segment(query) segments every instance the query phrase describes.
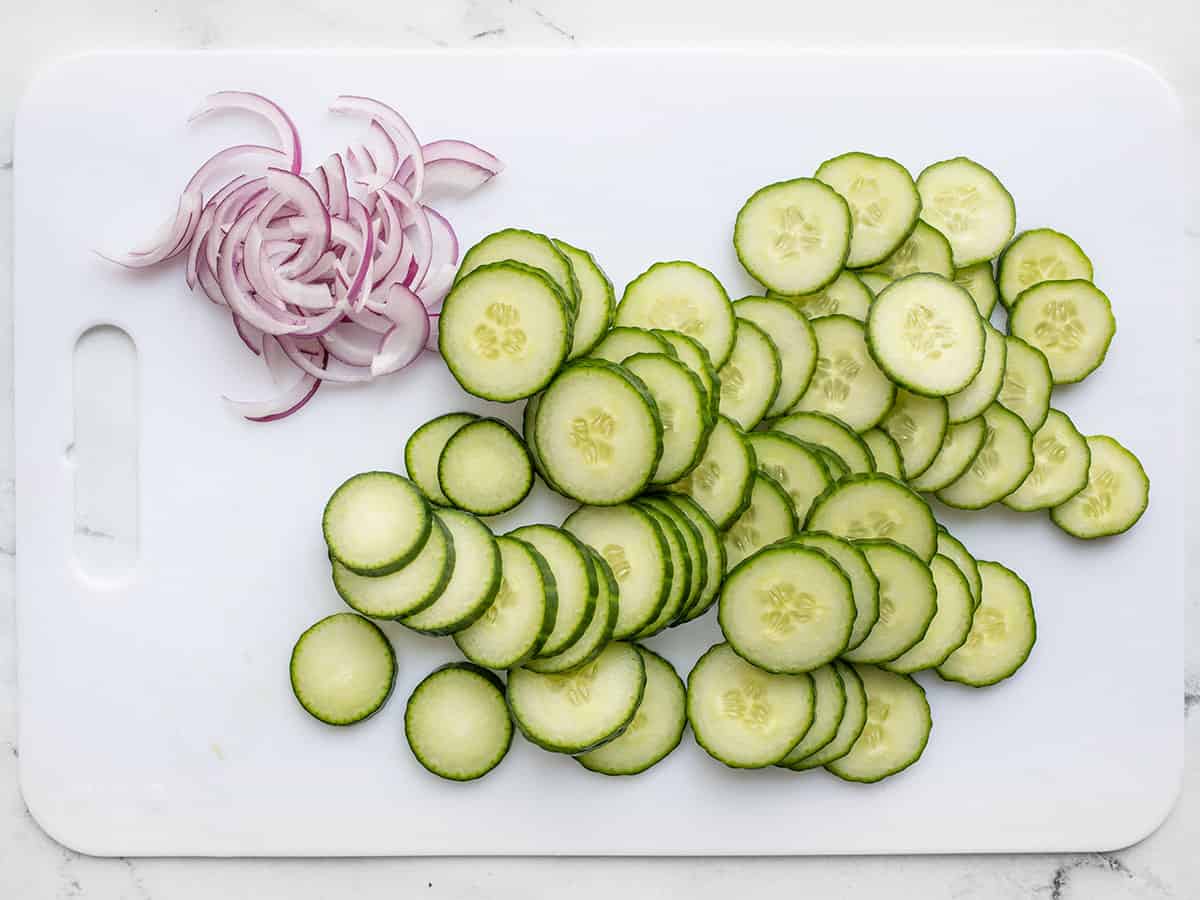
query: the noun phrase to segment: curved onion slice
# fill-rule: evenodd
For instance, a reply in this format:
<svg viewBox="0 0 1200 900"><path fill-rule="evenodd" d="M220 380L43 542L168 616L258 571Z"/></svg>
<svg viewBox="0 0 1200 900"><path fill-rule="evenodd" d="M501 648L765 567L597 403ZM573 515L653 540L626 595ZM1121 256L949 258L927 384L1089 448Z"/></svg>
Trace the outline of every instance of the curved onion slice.
<svg viewBox="0 0 1200 900"><path fill-rule="evenodd" d="M185 249L195 233L200 219L202 200L198 192L188 192L181 196L176 212L173 217L161 226L156 237L151 244L143 248L116 255L100 254L103 258L127 268L138 268L149 267L172 257Z"/></svg>
<svg viewBox="0 0 1200 900"><path fill-rule="evenodd" d="M421 145L415 133L401 114L393 108L377 100L353 95L341 95L330 106L331 111L338 113L358 113L376 120L396 138L399 153L412 163L413 196L419 198L423 189L425 164Z"/></svg>
<svg viewBox="0 0 1200 900"><path fill-rule="evenodd" d="M276 131L284 152L289 155L289 170L296 175L300 172L302 159L300 136L293 122L283 109L272 101L263 96L252 92L238 91L221 91L208 96L192 114L187 121L192 122L214 111L224 109L239 109L254 113L266 119Z"/></svg>
<svg viewBox="0 0 1200 900"><path fill-rule="evenodd" d="M416 295L402 285L393 285L389 291L384 313L395 325L384 335L379 351L372 360L370 368L371 375L377 377L395 372L413 362L423 351L430 332L430 318L424 305Z"/></svg>

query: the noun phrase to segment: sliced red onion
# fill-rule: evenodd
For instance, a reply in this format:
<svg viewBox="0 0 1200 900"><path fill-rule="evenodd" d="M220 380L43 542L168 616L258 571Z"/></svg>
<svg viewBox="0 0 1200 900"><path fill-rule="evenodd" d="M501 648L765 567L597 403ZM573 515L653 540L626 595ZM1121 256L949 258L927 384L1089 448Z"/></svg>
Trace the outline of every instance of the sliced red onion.
<svg viewBox="0 0 1200 900"><path fill-rule="evenodd" d="M284 197L299 210L302 217L316 226L309 239L305 240L296 255L278 270L283 277L294 277L302 275L316 263L327 248L330 240L330 212L311 183L296 174L277 169L269 169L266 178L267 188Z"/></svg>
<svg viewBox="0 0 1200 900"><path fill-rule="evenodd" d="M423 303L413 292L401 285L394 285L389 291L384 313L395 325L384 336L379 351L371 362L371 375L376 377L392 373L410 364L423 351L430 332L430 319Z"/></svg>
<svg viewBox="0 0 1200 900"><path fill-rule="evenodd" d="M370 152L375 162L375 175L386 181L394 177L400 165L400 150L392 136L376 119L372 119L368 131L365 147Z"/></svg>
<svg viewBox="0 0 1200 900"><path fill-rule="evenodd" d="M351 321L344 321L322 335L321 342L332 357L352 366L370 366L375 356L379 351L381 342L381 334Z"/></svg>
<svg viewBox="0 0 1200 900"><path fill-rule="evenodd" d="M425 145L422 149L426 168L422 196L441 191L449 193L466 193L479 187L503 170L503 163L491 154L468 142L453 140L441 140ZM406 159L397 172L394 180L412 189L414 174L411 162Z"/></svg>
<svg viewBox="0 0 1200 900"><path fill-rule="evenodd" d="M411 240L416 268L415 274L408 283L419 284L431 262L433 249L433 236L428 216L424 207L419 204L408 190L394 181L384 184L381 190L397 202L407 237Z"/></svg>
<svg viewBox="0 0 1200 900"><path fill-rule="evenodd" d="M268 334L283 335L294 333L303 329L304 323L292 316L273 311L268 307L258 302L239 285L233 268L234 248L243 243L254 220L255 210L242 214L222 241L218 257L217 277L222 295L232 310L251 324Z"/></svg>
<svg viewBox="0 0 1200 900"><path fill-rule="evenodd" d="M459 261L460 246L455 232L449 221L432 207L424 206L431 230L431 238L432 254L430 264L430 270L447 265L456 266Z"/></svg>
<svg viewBox="0 0 1200 900"><path fill-rule="evenodd" d="M247 322L235 313L232 314L235 330L245 345L256 355L262 355L264 351L264 343L266 336L263 332ZM271 342L278 346L272 337Z"/></svg>
<svg viewBox="0 0 1200 900"><path fill-rule="evenodd" d="M254 113L266 119L276 131L283 150L289 157L289 170L296 175L301 171L302 158L300 136L290 117L274 102L256 93L239 91L221 91L208 96L191 116L190 122L219 109L240 109Z"/></svg>
<svg viewBox="0 0 1200 900"><path fill-rule="evenodd" d="M247 144L228 147L211 156L196 172L185 187L185 193L190 191L203 192L209 189L209 183L217 173L235 166L239 167L243 178L249 177L248 168L252 169L254 175L265 175L267 166L273 165L277 167L290 165L290 160L287 154L278 149L261 145ZM253 163L253 167L248 167L246 163Z"/></svg>
<svg viewBox="0 0 1200 900"><path fill-rule="evenodd" d="M378 121L396 140L399 154L412 163L413 196L419 198L424 185L424 159L421 145L415 133L401 114L393 108L377 100L353 95L344 95L337 98L331 106L331 111L338 113L357 113Z"/></svg>
<svg viewBox="0 0 1200 900"><path fill-rule="evenodd" d="M457 270L454 265L443 265L439 269L430 271L419 288L415 292L419 297L428 311L433 312L439 310L453 282Z"/></svg>
<svg viewBox="0 0 1200 900"><path fill-rule="evenodd" d="M380 222L380 235L376 242L377 254L374 267L374 278L370 288L376 288L389 277L399 261L405 244L403 229L391 199L387 194L379 193L380 207L383 212Z"/></svg>
<svg viewBox="0 0 1200 900"><path fill-rule="evenodd" d="M350 220L359 229L360 243L357 248L358 266L347 290L347 301L360 310L365 302L372 283L370 278L374 259L374 230L365 207L356 200L351 199Z"/></svg>
<svg viewBox="0 0 1200 900"><path fill-rule="evenodd" d="M198 193L190 192L182 195L175 215L160 228L152 243L140 249L116 255L99 254L105 259L127 268L139 268L148 267L169 259L183 250L194 235L201 215L202 199Z"/></svg>
<svg viewBox="0 0 1200 900"><path fill-rule="evenodd" d="M312 172L308 177L321 200L324 205L329 206L330 198L330 191L328 178L323 168L319 168Z"/></svg>
<svg viewBox="0 0 1200 900"><path fill-rule="evenodd" d="M316 360L312 359L300 349L294 338L284 336L278 340L291 361L304 372L322 380L343 383L359 383L369 381L372 377L369 369L365 367L349 366L335 359Z"/></svg>
<svg viewBox="0 0 1200 900"><path fill-rule="evenodd" d="M320 386L322 382L313 375L291 368L295 376L294 383L285 388L274 397L260 401L237 401L226 396L225 400L236 413L252 421L259 422L266 422L284 418L302 408L312 397ZM274 339L267 339L283 355L282 359L290 366L290 361ZM268 357L268 366L275 376L275 369ZM274 352L266 349L264 356Z"/></svg>
<svg viewBox="0 0 1200 900"><path fill-rule="evenodd" d="M328 204L330 215L337 218L345 218L348 212L349 196L348 180L344 162L340 154L333 154L323 163L321 168L325 171L329 186L329 200Z"/></svg>

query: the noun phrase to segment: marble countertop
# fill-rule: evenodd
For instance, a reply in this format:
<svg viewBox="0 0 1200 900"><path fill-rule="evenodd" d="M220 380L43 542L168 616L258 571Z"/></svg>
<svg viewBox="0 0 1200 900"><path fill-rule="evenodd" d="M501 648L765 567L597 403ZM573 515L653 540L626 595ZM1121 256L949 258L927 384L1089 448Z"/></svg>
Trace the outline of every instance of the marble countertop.
<svg viewBox="0 0 1200 900"><path fill-rule="evenodd" d="M1091 14L1079 3L1056 8L1042 0L1013 0L1000 11L982 6L977 13L949 0L861 4L852 17L838 7L760 0L718 5L685 0L609 0L602 4L562 0L446 0L440 3L372 0L350 4L319 0L267 0L257 3L113 0L98 2L68 1L6 10L0 36L0 897L16 900L80 897L90 900L272 897L313 898L535 896L607 897L617 888L650 897L756 896L782 884L798 894L821 898L862 898L882 895L961 900L1200 897L1200 857L1196 852L1200 797L1200 605L1194 595L1187 598L1187 645L1181 700L1189 746L1182 799L1164 825L1144 842L1116 853L1060 856L982 856L761 859L621 859L110 860L84 857L55 843L30 819L17 787L16 687L12 577L15 555L13 514L11 214L13 184L12 133L15 104L32 74L54 57L90 49L295 47L634 46L686 44L815 47L877 46L1110 48L1128 52L1151 64L1171 82L1186 108L1192 159L1200 158L1200 22L1193 0L1113 0ZM1188 265L1193 276L1200 274L1200 204L1195 183L1188 185ZM1196 422L1195 372L1200 354L1192 354L1189 417ZM1191 553L1187 580L1194 582L1199 554ZM1188 508L1195 511L1200 494L1193 484Z"/></svg>

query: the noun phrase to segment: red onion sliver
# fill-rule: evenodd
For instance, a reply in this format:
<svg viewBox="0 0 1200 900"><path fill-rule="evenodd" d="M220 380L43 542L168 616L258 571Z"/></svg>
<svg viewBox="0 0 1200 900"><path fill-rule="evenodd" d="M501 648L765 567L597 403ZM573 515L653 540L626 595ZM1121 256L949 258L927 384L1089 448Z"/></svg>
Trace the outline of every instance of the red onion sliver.
<svg viewBox="0 0 1200 900"><path fill-rule="evenodd" d="M268 169L267 186L296 206L305 220L313 222L317 230L312 233L312 238L304 242L299 252L287 263L279 268L279 274L289 278L302 275L315 264L328 247L330 236L330 213L311 183L299 176L279 169Z"/></svg>
<svg viewBox="0 0 1200 900"><path fill-rule="evenodd" d="M371 375L376 377L392 373L410 364L423 351L430 332L430 320L424 305L414 293L400 285L394 285L389 292L385 309L387 317L396 324L384 337L379 351L371 362Z"/></svg>
<svg viewBox="0 0 1200 900"><path fill-rule="evenodd" d="M359 383L369 381L371 377L370 369L363 367L349 366L337 360L314 361L305 354L293 338L285 336L280 338L280 343L290 360L301 370L322 380L343 383Z"/></svg>
<svg viewBox="0 0 1200 900"><path fill-rule="evenodd" d="M337 98L331 106L331 111L338 113L358 113L376 120L396 138L399 154L411 161L412 167L413 196L419 198L424 184L424 159L421 145L415 133L401 114L391 107L377 100L353 95L344 95Z"/></svg>
<svg viewBox="0 0 1200 900"><path fill-rule="evenodd" d="M428 311L435 312L439 310L453 282L457 270L454 265L444 265L438 269L430 271L416 292Z"/></svg>
<svg viewBox="0 0 1200 900"><path fill-rule="evenodd" d="M458 265L460 248L456 233L448 220L432 207L425 206L425 210L431 230L431 239L432 253L430 265L430 269L445 265Z"/></svg>
<svg viewBox="0 0 1200 900"><path fill-rule="evenodd" d="M343 218L347 215L349 198L348 180L343 159L339 154L333 154L320 166L325 173L329 187L329 199L328 203L330 215L337 218Z"/></svg>
<svg viewBox="0 0 1200 900"><path fill-rule="evenodd" d="M160 228L152 246L133 251L111 256L103 253L99 253L103 258L127 268L139 268L148 267L169 259L183 250L194 235L201 215L202 199L198 193L190 192L182 195L176 212L173 217Z"/></svg>
<svg viewBox="0 0 1200 900"><path fill-rule="evenodd" d="M247 322L235 313L232 314L235 330L245 345L256 355L262 355L266 336L263 332Z"/></svg>
<svg viewBox="0 0 1200 900"><path fill-rule="evenodd" d="M328 207L330 199L330 191L328 178L324 169L319 167L308 176L323 204Z"/></svg>
<svg viewBox="0 0 1200 900"><path fill-rule="evenodd" d="M268 166L290 165L290 160L287 154L278 149L261 145L247 144L232 146L219 151L202 164L186 185L184 193L192 191L201 192L206 191L215 173L238 164L241 170L239 177L244 178L250 177L245 164L250 161L262 164L254 166L253 175L264 176Z"/></svg>
<svg viewBox="0 0 1200 900"><path fill-rule="evenodd" d="M223 109L242 109L256 114L266 119L275 129L284 152L288 155L290 172L297 175L301 170L302 157L299 133L290 118L279 106L265 97L256 93L239 91L221 91L208 96L197 110L189 117L189 123L213 111Z"/></svg>
<svg viewBox="0 0 1200 900"><path fill-rule="evenodd" d="M360 366L370 366L373 359L380 348L381 334L351 321L344 321L325 333L320 340L331 356L349 365Z"/></svg>
<svg viewBox="0 0 1200 900"><path fill-rule="evenodd" d="M494 173L485 168L466 161L454 159L428 161L426 166L423 199L432 196L465 194L476 190L494 177ZM405 185L411 185L411 181Z"/></svg>
<svg viewBox="0 0 1200 900"><path fill-rule="evenodd" d="M384 181L392 179L395 175L400 163L400 151L395 141L391 135L376 119L372 119L369 127L366 148L371 154L375 162L375 174Z"/></svg>

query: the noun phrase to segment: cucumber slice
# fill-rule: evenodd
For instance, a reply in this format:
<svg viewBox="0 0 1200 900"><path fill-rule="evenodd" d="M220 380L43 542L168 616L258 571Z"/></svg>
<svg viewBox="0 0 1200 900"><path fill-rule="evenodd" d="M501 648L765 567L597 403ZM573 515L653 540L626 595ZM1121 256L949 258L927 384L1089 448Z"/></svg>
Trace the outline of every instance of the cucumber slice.
<svg viewBox="0 0 1200 900"><path fill-rule="evenodd" d="M733 346L734 334L734 316L731 303L725 289L711 272L691 262L675 261L655 263L626 287L616 313L616 324L677 331L698 341L708 352L714 366L718 368L725 363Z"/></svg>
<svg viewBox="0 0 1200 900"><path fill-rule="evenodd" d="M454 506L482 516L501 514L517 506L528 494L532 487L533 473L531 458L525 445L512 427L499 419L485 418L464 425L447 440L438 464L438 481L443 493Z"/></svg>
<svg viewBox="0 0 1200 900"><path fill-rule="evenodd" d="M418 488L406 478L389 472L368 472L353 476L336 489L325 506L322 522L323 533L331 556L352 571L365 576L385 575L403 568L416 557L428 539L432 525L432 514L428 504Z"/></svg>
<svg viewBox="0 0 1200 900"><path fill-rule="evenodd" d="M841 679L846 696L845 706L834 737L826 746L801 760L790 764L789 768L798 771L824 766L846 755L855 744L865 727L867 716L867 698L862 679L854 667L841 661L833 663Z"/></svg>
<svg viewBox="0 0 1200 900"><path fill-rule="evenodd" d="M801 522L805 519L814 500L830 486L831 478L817 451L811 449L801 441L783 432L769 431L749 434L748 439L754 451L759 470L772 478L787 493L797 521Z"/></svg>
<svg viewBox="0 0 1200 900"><path fill-rule="evenodd" d="M335 559L331 559L333 584L338 593L351 608L363 615L383 619L394 619L417 612L433 604L442 593L449 581L455 563L455 551L449 532L443 524L435 518L429 537L421 551L408 565L388 575L370 577L357 574Z"/></svg>
<svg viewBox="0 0 1200 900"><path fill-rule="evenodd" d="M879 617L865 640L854 649L842 655L846 660L856 663L880 663L895 659L917 644L925 635L937 611L937 592L931 569L908 548L890 540L857 541L879 582Z"/></svg>
<svg viewBox="0 0 1200 900"><path fill-rule="evenodd" d="M679 479L695 465L702 456L714 423L710 410L708 397L699 378L682 362L664 354L638 354L628 358L621 364L644 383L654 401L662 423L663 452L651 480L651 484L668 484Z"/></svg>
<svg viewBox="0 0 1200 900"><path fill-rule="evenodd" d="M673 347L656 333L639 327L617 326L608 331L590 353L590 357L609 361L615 363L621 363L630 356L641 353L652 353L674 355Z"/></svg>
<svg viewBox="0 0 1200 900"><path fill-rule="evenodd" d="M905 478L901 452L895 440L885 431L877 427L868 430L860 435L861 439L867 446L875 462L875 470L879 472L901 480Z"/></svg>
<svg viewBox="0 0 1200 900"><path fill-rule="evenodd" d="M498 590L501 578L501 562L498 544L487 526L468 513L447 508L434 513L450 534L455 549L454 566L447 585L433 604L399 620L406 627L419 632L434 635L450 634L468 627L488 610Z"/></svg>
<svg viewBox="0 0 1200 900"><path fill-rule="evenodd" d="M753 553L766 546L793 535L797 528L796 513L789 496L782 486L770 476L759 471L754 474L750 505L724 533L723 540L726 549L727 567L732 569Z"/></svg>
<svg viewBox="0 0 1200 900"><path fill-rule="evenodd" d="M850 580L855 608L855 616L846 649L851 650L860 645L868 636L879 617L879 583L863 551L848 541L825 532L808 531L800 534L789 540L789 544L816 549L826 554L840 567Z"/></svg>
<svg viewBox="0 0 1200 900"><path fill-rule="evenodd" d="M820 667L809 673L813 680L814 688L814 716L812 724L802 739L776 766L791 767L825 747L834 739L846 707L847 694L835 662Z"/></svg>
<svg viewBox="0 0 1200 900"><path fill-rule="evenodd" d="M700 380L708 397L711 416L714 420L719 411L719 386L715 369L707 350L695 339L676 331L662 330L655 329L653 333L667 342L672 348L680 361L684 363Z"/></svg>
<svg viewBox="0 0 1200 900"><path fill-rule="evenodd" d="M954 271L953 257L950 244L940 232L923 221L918 221L912 232L898 248L886 259L869 269L869 273L894 281L918 273L931 273L952 279ZM878 295L884 287L873 278L867 285ZM866 273L860 273L866 282Z"/></svg>
<svg viewBox="0 0 1200 900"><path fill-rule="evenodd" d="M982 366L973 380L962 390L946 397L949 424L954 425L978 417L998 398L1006 372L1007 344L1006 337L989 323L984 320L984 353Z"/></svg>
<svg viewBox="0 0 1200 900"><path fill-rule="evenodd" d="M988 260L960 268L956 268L953 277L955 284L967 291L975 303L981 317L986 320L989 318L999 299L999 292L994 277L992 263Z"/></svg>
<svg viewBox="0 0 1200 900"><path fill-rule="evenodd" d="M619 616L613 635L618 639L634 635L654 621L667 601L672 571L668 545L661 529L648 512L627 504L613 507L580 507L567 518L562 526L597 552L610 566L619 586Z"/></svg>
<svg viewBox="0 0 1200 900"><path fill-rule="evenodd" d="M1033 434L1034 467L1020 487L1001 501L1009 508L1020 511L1030 511L1051 508L1062 504L1087 487L1091 456L1087 441L1065 414L1055 409L1050 409L1044 425Z"/></svg>
<svg viewBox="0 0 1200 900"><path fill-rule="evenodd" d="M1049 411L1053 383L1049 365L1043 353L1019 338L1010 335L1005 338L1006 348L1006 366L1001 389L996 400L999 404L1017 414L1031 431L1036 431L1044 422Z"/></svg>
<svg viewBox="0 0 1200 900"><path fill-rule="evenodd" d="M724 546L720 538L720 533L707 513L689 497L678 494L662 494L662 499L674 506L694 525L701 538L706 562L704 586L694 603L685 610L683 619L678 624L692 620L706 612L716 600L726 569L726 563Z"/></svg>
<svg viewBox="0 0 1200 900"><path fill-rule="evenodd" d="M948 407L946 399L925 397L900 389L897 393L895 402L881 426L896 443L900 450L904 471L910 480L918 477L932 464L944 441L948 426Z"/></svg>
<svg viewBox="0 0 1200 900"><path fill-rule="evenodd" d="M1088 539L1118 534L1128 530L1140 519L1148 504L1149 479L1136 456L1113 438L1103 435L1094 435L1086 438L1090 456L1087 484L1085 488L1065 503L1052 509L1049 516L1059 528L1078 538Z"/></svg>
<svg viewBox="0 0 1200 900"><path fill-rule="evenodd" d="M911 676L895 674L872 666L858 666L857 670L862 679L866 694L866 724L860 736L847 755L826 765L827 771L847 781L873 783L902 771L917 761L927 745L932 726L930 710L924 689Z"/></svg>
<svg viewBox="0 0 1200 900"><path fill-rule="evenodd" d="M881 272L873 271L860 271L855 274L863 285L871 294L871 302L884 289L893 281L892 277ZM866 321L866 314L863 314L861 321ZM846 314L851 315L848 311Z"/></svg>
<svg viewBox="0 0 1200 900"><path fill-rule="evenodd" d="M445 300L439 320L438 349L447 367L464 390L478 397L503 402L526 398L545 387L565 360L572 341L569 307L559 288L540 270L512 262L498 262L479 267L453 285Z"/></svg>
<svg viewBox="0 0 1200 900"><path fill-rule="evenodd" d="M635 645L644 663L646 674L645 692L632 721L622 734L600 747L576 757L585 768L605 775L634 775L645 771L667 756L679 745L686 723L686 693L684 685L672 665L662 657L642 646Z"/></svg>
<svg viewBox="0 0 1200 900"><path fill-rule="evenodd" d="M954 265L960 268L989 260L999 255L1012 238L1015 230L1016 212L1012 196L991 171L965 156L933 163L919 175L916 182L921 201L921 218L946 236L952 248Z"/></svg>
<svg viewBox="0 0 1200 900"><path fill-rule="evenodd" d="M567 258L576 277L578 285L578 301L574 323L572 346L567 359L573 359L587 354L603 336L611 324L615 308L615 297L612 283L590 253L558 239L553 239L554 246Z"/></svg>
<svg viewBox="0 0 1200 900"><path fill-rule="evenodd" d="M835 416L859 433L876 425L887 413L895 399L896 386L878 366L868 350L866 331L862 323L845 316L827 316L812 323L818 345L818 359L809 387L793 408L797 411L820 412Z"/></svg>
<svg viewBox="0 0 1200 900"><path fill-rule="evenodd" d="M670 563L670 574L667 580L668 590L666 601L655 618L637 634L637 638L648 638L660 632L673 622L685 607L686 602L690 599L692 562L686 551L681 532L671 517L652 505L639 503L635 504L653 518L666 540Z"/></svg>
<svg viewBox="0 0 1200 900"><path fill-rule="evenodd" d="M727 417L720 416L711 434L704 455L699 463L682 479L671 486L670 490L688 495L707 513L719 529L727 528L749 506L756 464L754 452L743 431Z"/></svg>
<svg viewBox="0 0 1200 900"><path fill-rule="evenodd" d="M865 323L874 294L859 275L849 270L843 270L834 281L814 293L789 297L785 295L769 294L771 298L782 299L793 304L810 320L830 315L842 314ZM887 279L882 279L884 284L888 283Z"/></svg>
<svg viewBox="0 0 1200 900"><path fill-rule="evenodd" d="M975 604L968 582L956 564L947 557L936 555L929 566L936 589L936 612L924 635L918 643L896 659L883 664L889 671L904 674L937 667L967 640L975 610Z"/></svg>
<svg viewBox="0 0 1200 900"><path fill-rule="evenodd" d="M587 664L596 658L613 638L619 612L619 586L607 562L591 548L587 547L587 551L598 576L599 589L591 620L583 634L577 641L556 655L532 659L524 663L524 667L541 674L555 674L568 671Z"/></svg>
<svg viewBox="0 0 1200 900"><path fill-rule="evenodd" d="M535 655L547 657L560 653L581 637L593 615L599 591L599 580L585 544L568 531L550 525L534 524L515 529L508 536L526 543L532 547L549 569L556 599L556 611L551 624L552 630ZM493 668L507 668L511 666L489 666Z"/></svg>
<svg viewBox="0 0 1200 900"><path fill-rule="evenodd" d="M1054 384L1076 383L1082 380L1102 364L1116 330L1116 324L1109 298L1089 281L1077 280L1044 282L1028 289L1019 296L1011 309L1009 328L1011 333L1041 351L1048 361Z"/></svg>
<svg viewBox="0 0 1200 900"><path fill-rule="evenodd" d="M799 412L774 420L770 424L771 430L783 432L800 440L829 450L854 473L867 473L875 471L875 462L867 446L856 432L845 423L833 416L814 412Z"/></svg>
<svg viewBox="0 0 1200 900"><path fill-rule="evenodd" d="M568 304L573 320L579 305L580 287L571 262L557 244L545 235L517 228L508 228L486 236L464 254L455 279L455 285L478 268L494 263L512 261L544 272L559 290Z"/></svg>
<svg viewBox="0 0 1200 900"><path fill-rule="evenodd" d="M807 319L794 305L783 300L758 297L748 297L735 302L734 308L737 318L757 324L772 341L780 360L780 378L778 391L766 415L774 416L783 414L795 404L807 388L815 370L817 355L817 345L815 333Z"/></svg>
<svg viewBox="0 0 1200 900"><path fill-rule="evenodd" d="M846 263L851 243L851 212L844 199L833 189L814 179L800 178L769 185L760 189L747 200L737 214L733 238L734 250L747 272L775 294L796 295L812 293L833 281Z"/></svg>
<svg viewBox="0 0 1200 900"><path fill-rule="evenodd" d="M696 663L687 678L687 717L699 746L716 760L734 768L762 768L780 762L801 739L811 726L814 716L814 687L808 674L770 674L746 662L726 642L712 646Z"/></svg>
<svg viewBox="0 0 1200 900"><path fill-rule="evenodd" d="M442 491L438 480L437 469L442 452L450 437L465 425L478 419L476 414L465 412L457 412L443 415L427 422L414 431L406 443L404 453L406 470L411 480L417 485L430 501L441 506L452 505Z"/></svg>
<svg viewBox="0 0 1200 900"><path fill-rule="evenodd" d="M911 232L917 221L921 208L921 197L909 172L895 160L852 151L821 163L814 176L837 191L846 201L850 209L852 224L850 250L845 266L857 268L879 263L893 253Z"/></svg>
<svg viewBox="0 0 1200 900"><path fill-rule="evenodd" d="M806 444L810 449L819 453L830 477L834 482L852 473L850 468L837 454L825 447L821 447L813 444Z"/></svg>
<svg viewBox="0 0 1200 900"><path fill-rule="evenodd" d="M1016 237L999 259L997 279L1001 300L1006 307L1011 307L1021 293L1032 286L1047 281L1078 279L1092 280L1093 268L1091 261L1075 242L1066 235L1048 228L1043 228L1024 232Z"/></svg>
<svg viewBox="0 0 1200 900"><path fill-rule="evenodd" d="M523 412L522 421L523 437L535 471L551 489L561 494L563 491L557 487L547 473L541 460L536 441L536 422L537 410L542 396L538 394L527 399Z"/></svg>
<svg viewBox="0 0 1200 900"><path fill-rule="evenodd" d="M947 531L943 526L938 525L937 553L948 558L957 566L968 582L975 609L979 606L982 594L981 579L976 561L961 542Z"/></svg>
<svg viewBox="0 0 1200 900"><path fill-rule="evenodd" d="M910 484L914 489L924 492L936 492L956 481L969 467L982 449L987 432L985 419L981 416L969 421L949 426L941 448L931 465L917 478L910 480Z"/></svg>
<svg viewBox="0 0 1200 900"><path fill-rule="evenodd" d="M292 689L297 701L312 716L329 725L349 725L364 720L379 710L391 694L396 677L396 662L393 648L382 630L371 621L353 613L338 613L320 620L301 634L292 651L289 670Z"/></svg>
<svg viewBox="0 0 1200 900"><path fill-rule="evenodd" d="M906 485L886 475L851 475L835 484L816 500L805 524L805 530L822 531L851 540L883 538L893 540L909 548L923 561L931 560L936 550L936 523L927 503Z"/></svg>
<svg viewBox="0 0 1200 900"><path fill-rule="evenodd" d="M496 675L480 667L466 663L451 663L436 670L419 683L409 698L405 713L405 735L413 755L422 766L437 776L456 781L470 781L484 776L501 762L511 746L513 729L506 704L503 684Z"/></svg>
<svg viewBox="0 0 1200 900"><path fill-rule="evenodd" d="M708 580L708 561L703 538L698 527L677 505L670 502L665 495L642 496L636 503L644 507L650 507L670 519L682 540L684 554L689 563L689 588L681 606L671 621L671 625L680 624L686 615L700 600L706 589ZM724 577L722 573L717 577Z"/></svg>
<svg viewBox="0 0 1200 900"><path fill-rule="evenodd" d="M944 679L975 687L992 685L1013 675L1026 661L1036 641L1037 632L1035 616L1028 585L1008 568L996 562L980 561L978 565L982 580L982 603L976 611L967 640L936 671Z"/></svg>
<svg viewBox="0 0 1200 900"><path fill-rule="evenodd" d="M980 509L1005 497L1020 486L1033 468L1034 462L1031 434L1019 417L1003 407L995 404L982 415L987 429L983 445L963 475L946 487L937 492L938 499L949 506L964 509Z"/></svg>
<svg viewBox="0 0 1200 900"><path fill-rule="evenodd" d="M510 710L516 725L531 742L549 751L576 754L590 750L621 734L633 718L642 700L647 680L646 670L641 656L634 646L620 641L609 644L595 660L579 668L560 674L540 674L524 668L517 668L509 671L507 697Z"/></svg>
<svg viewBox="0 0 1200 900"><path fill-rule="evenodd" d="M601 360L587 359L572 363L557 376L539 400L535 425L535 440L541 462L556 489L579 502L594 505L619 504L638 495L646 487L657 468L663 450L661 421L653 400L641 381L619 366Z"/></svg>
<svg viewBox="0 0 1200 900"><path fill-rule="evenodd" d="M749 321L737 319L735 326L735 343L727 361L718 371L719 389L719 412L749 431L760 422L774 402L780 387L782 370L779 352L775 344L762 328Z"/></svg>

